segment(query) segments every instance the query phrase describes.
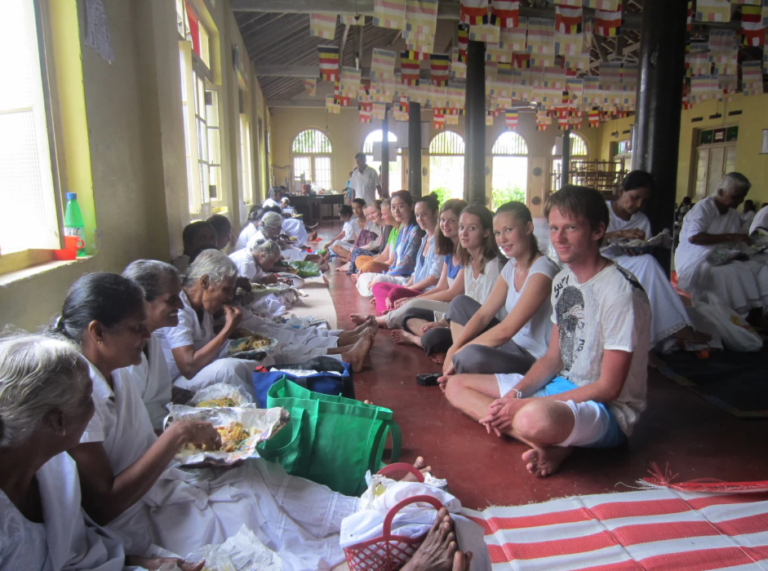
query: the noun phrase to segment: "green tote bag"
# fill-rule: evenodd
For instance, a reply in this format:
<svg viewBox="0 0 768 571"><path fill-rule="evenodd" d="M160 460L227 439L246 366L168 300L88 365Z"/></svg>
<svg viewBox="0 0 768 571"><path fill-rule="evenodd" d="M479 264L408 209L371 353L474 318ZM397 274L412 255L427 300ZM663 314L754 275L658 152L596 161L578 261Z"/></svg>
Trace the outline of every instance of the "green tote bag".
<svg viewBox="0 0 768 571"><path fill-rule="evenodd" d="M384 408L365 404L355 400L312 392L284 378L277 382L268 390L267 407L283 407L290 413L291 419L288 425L274 437L258 445L258 451L262 458L280 463L287 472L327 486L337 492L350 496L360 495L366 489L365 476L367 469L374 473L384 466L381 461L388 433L392 434L392 462L397 462L400 454L401 440L400 429L392 419L392 411Z"/></svg>

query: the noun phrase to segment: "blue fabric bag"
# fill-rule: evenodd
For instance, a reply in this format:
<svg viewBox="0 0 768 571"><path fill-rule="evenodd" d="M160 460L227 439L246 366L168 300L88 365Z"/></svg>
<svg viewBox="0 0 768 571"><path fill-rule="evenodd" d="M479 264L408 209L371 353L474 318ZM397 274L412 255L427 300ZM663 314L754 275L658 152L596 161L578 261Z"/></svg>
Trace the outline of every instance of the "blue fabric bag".
<svg viewBox="0 0 768 571"><path fill-rule="evenodd" d="M267 403L267 393L272 385L284 378L312 391L333 396L340 396L351 399L355 399L351 365L328 357L317 357L300 364L286 364L267 367L265 372L261 366L254 372L252 380L255 392L257 407L266 409ZM315 370L320 372L307 376L295 376L272 369L296 369Z"/></svg>

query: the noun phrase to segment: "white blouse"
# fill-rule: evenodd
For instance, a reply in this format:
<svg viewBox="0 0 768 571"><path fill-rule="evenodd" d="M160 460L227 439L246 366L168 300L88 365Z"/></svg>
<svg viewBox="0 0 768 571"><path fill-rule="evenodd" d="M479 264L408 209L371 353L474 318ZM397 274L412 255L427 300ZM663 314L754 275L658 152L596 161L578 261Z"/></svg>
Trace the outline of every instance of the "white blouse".
<svg viewBox="0 0 768 571"><path fill-rule="evenodd" d="M487 299L496 282L499 278L503 262L498 257L487 262L483 272L475 279L474 272L471 262L464 269L465 294L473 299L482 305ZM506 307L499 310L496 316L499 320L503 319L507 314Z"/></svg>

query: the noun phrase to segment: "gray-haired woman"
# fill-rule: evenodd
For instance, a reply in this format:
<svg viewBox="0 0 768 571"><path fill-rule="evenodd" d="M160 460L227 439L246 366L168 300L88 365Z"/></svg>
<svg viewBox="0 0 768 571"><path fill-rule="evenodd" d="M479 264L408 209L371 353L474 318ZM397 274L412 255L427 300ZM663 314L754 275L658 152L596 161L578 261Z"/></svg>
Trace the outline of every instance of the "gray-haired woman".
<svg viewBox="0 0 768 571"><path fill-rule="evenodd" d="M251 243L248 247L230 254L229 258L234 262L237 267L238 275L248 278L250 282L266 284L276 283L277 279L277 275L273 273L269 273L282 257L280 246L273 240L258 240Z"/></svg>
<svg viewBox="0 0 768 571"><path fill-rule="evenodd" d="M282 252L282 257L289 260L299 261L303 260L323 264L327 262L330 255L329 252L323 255L309 254L281 239L283 232L283 217L279 214L275 212L268 212L263 215L260 222L259 231L250 238L248 244L247 248L252 248L253 244L260 240L265 239L279 241Z"/></svg>
<svg viewBox="0 0 768 571"><path fill-rule="evenodd" d="M126 564L155 569L168 560L126 557L120 542L85 518L81 505L81 492L76 463L66 452L78 444L95 411L88 365L74 345L66 341L42 335L21 335L0 340L0 514L0 564L3 569L61 571L93 570L121 571ZM202 563L193 566L182 564L183 569L202 569Z"/></svg>
<svg viewBox="0 0 768 571"><path fill-rule="evenodd" d="M242 318L240 310L230 305L234 297L237 268L232 260L218 250L206 250L195 259L183 279L180 296L183 307L178 314L178 326L162 328L157 332L173 382L178 387L193 391L197 391L217 382L236 385L253 396L252 373L258 362L238 359L224 358L227 342L239 325ZM214 332L214 315L224 310L224 326L218 333Z"/></svg>

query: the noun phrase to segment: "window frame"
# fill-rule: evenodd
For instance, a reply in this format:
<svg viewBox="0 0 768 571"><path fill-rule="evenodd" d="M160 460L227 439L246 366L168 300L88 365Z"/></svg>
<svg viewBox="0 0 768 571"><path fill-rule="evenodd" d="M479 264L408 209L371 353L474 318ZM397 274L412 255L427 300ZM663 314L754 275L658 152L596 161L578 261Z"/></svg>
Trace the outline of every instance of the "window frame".
<svg viewBox="0 0 768 571"><path fill-rule="evenodd" d="M316 159L328 159L329 163L329 170L328 187L323 190L332 190L333 186L333 144L328 134L322 129L314 127L308 127L298 132L293 138L291 142L291 175L293 184L301 184L301 179L296 176L295 167L295 159L308 159L309 163L310 181L322 188L324 187L317 180L317 170ZM319 133L323 136L328 145L328 150L295 150L297 139L304 133L313 131Z"/></svg>
<svg viewBox="0 0 768 571"><path fill-rule="evenodd" d="M62 144L58 136L62 128L60 108L52 102L60 101L56 81L53 42L50 16L46 0L32 0L32 11L34 15L37 50L39 61L43 111L45 118L46 143L52 186L54 218L56 226L54 230L58 237L58 249L63 248L64 225L64 196L67 191L66 181L62 178L61 173L65 166ZM0 277L8 274L55 261L54 249L26 248L26 249L5 253L0 250Z"/></svg>

